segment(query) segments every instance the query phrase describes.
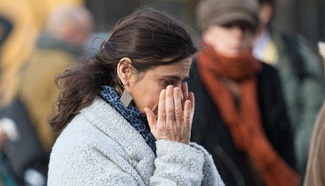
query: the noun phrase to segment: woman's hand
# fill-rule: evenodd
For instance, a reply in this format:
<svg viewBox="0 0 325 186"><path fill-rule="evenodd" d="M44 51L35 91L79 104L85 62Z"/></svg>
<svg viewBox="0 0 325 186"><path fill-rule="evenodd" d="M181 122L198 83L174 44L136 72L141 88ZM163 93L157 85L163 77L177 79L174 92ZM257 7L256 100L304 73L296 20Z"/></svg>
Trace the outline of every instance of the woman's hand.
<svg viewBox="0 0 325 186"><path fill-rule="evenodd" d="M188 92L187 83L182 83L182 91L180 88L169 85L167 88L162 90L159 97L158 112L157 118L149 108L145 108L145 110L150 128L152 133L157 140L164 139L183 143L188 144L190 140L192 122L195 106L194 94Z"/></svg>

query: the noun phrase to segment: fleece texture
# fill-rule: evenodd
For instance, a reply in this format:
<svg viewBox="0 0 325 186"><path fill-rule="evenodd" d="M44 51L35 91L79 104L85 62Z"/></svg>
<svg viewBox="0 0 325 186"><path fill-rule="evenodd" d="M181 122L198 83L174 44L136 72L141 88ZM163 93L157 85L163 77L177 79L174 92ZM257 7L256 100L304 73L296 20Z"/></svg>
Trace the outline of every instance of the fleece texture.
<svg viewBox="0 0 325 186"><path fill-rule="evenodd" d="M48 186L83 185L117 185L121 186L146 185L164 185L168 186L177 185L224 185L210 155L204 148L192 142L188 145L176 142L165 140L156 140L157 154L156 156L139 133L113 108L99 97L94 103L80 112L68 125L59 136L53 147L50 159L48 178Z"/></svg>

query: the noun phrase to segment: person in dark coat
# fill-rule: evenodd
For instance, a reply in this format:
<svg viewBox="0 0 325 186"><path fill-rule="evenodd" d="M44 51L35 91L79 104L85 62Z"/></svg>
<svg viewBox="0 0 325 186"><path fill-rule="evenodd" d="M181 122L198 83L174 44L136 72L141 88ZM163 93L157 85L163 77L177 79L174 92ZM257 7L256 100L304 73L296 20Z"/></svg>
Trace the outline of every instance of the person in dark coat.
<svg viewBox="0 0 325 186"><path fill-rule="evenodd" d="M300 178L295 169L295 160L293 138L281 87L281 83L276 69L255 59L252 54L252 39L258 25L258 15L259 9L258 2L254 0L202 0L197 7L197 20L202 32L201 42L202 47L192 68L189 84L189 88L196 96L196 102L197 108L194 115L192 134L192 140L202 145L211 153L222 178L226 185L300 185Z"/></svg>

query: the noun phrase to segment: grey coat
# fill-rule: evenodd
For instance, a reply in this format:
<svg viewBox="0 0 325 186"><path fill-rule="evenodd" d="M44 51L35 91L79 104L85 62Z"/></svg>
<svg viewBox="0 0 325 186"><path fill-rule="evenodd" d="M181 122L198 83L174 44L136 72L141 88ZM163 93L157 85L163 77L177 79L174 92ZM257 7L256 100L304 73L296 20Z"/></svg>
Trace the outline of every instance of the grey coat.
<svg viewBox="0 0 325 186"><path fill-rule="evenodd" d="M62 132L55 143L50 158L48 178L48 186L79 185L168 185L224 185L210 155L204 148L194 143L190 143L190 145L164 140L160 140L156 141L157 152L156 156L139 133L111 106L101 99L96 99L93 104L81 111Z"/></svg>

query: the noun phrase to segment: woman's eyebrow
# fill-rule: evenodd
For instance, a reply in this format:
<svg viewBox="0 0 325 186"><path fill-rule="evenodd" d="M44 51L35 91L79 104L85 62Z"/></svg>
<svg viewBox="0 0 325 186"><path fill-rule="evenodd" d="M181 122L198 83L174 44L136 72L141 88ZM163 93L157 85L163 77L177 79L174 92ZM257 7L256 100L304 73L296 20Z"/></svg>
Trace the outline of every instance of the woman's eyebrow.
<svg viewBox="0 0 325 186"><path fill-rule="evenodd" d="M190 76L186 76L186 77L182 79L182 78L176 75L165 75L162 77L176 80L186 81L189 77Z"/></svg>

